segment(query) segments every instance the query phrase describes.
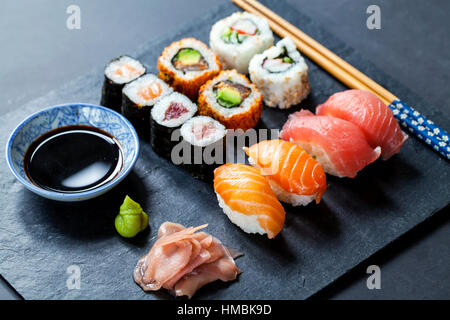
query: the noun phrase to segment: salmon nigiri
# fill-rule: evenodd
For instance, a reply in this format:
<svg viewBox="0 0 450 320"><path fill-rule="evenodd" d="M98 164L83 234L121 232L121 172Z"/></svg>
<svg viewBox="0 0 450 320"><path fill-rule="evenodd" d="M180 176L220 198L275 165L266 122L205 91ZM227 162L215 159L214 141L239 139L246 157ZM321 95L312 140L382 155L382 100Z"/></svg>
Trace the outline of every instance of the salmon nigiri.
<svg viewBox="0 0 450 320"><path fill-rule="evenodd" d="M285 219L285 213L284 209L271 188L268 182L258 169L242 164L225 164L214 170L214 187L220 206L231 221L247 233L252 233L267 234L268 238L273 238L282 230Z"/></svg>
<svg viewBox="0 0 450 320"><path fill-rule="evenodd" d="M281 140L266 140L252 146L244 149L248 156L250 164L261 170L261 173L266 177L275 193L280 200L291 204L295 206L302 205L306 205L315 199L318 204L322 196L326 189L326 178L325 173L321 165L312 157L296 144Z"/></svg>
<svg viewBox="0 0 450 320"><path fill-rule="evenodd" d="M348 121L333 117L323 116L317 116L305 109L290 115L288 120L283 127L280 137L284 140L298 144L308 153L316 158L326 172L339 177L347 177L354 178L359 171L369 164L373 162L379 157L381 152L380 147L373 148L369 145L365 136L361 129L352 123Z"/></svg>
<svg viewBox="0 0 450 320"><path fill-rule="evenodd" d="M402 131L391 110L374 94L368 91L358 90L348 90L334 94L323 104L319 105L316 110L316 115L325 115L335 117L349 121L358 126L364 133L369 143L373 147L380 146L382 159L387 160L393 155L400 152L401 147L407 139L408 135Z"/></svg>

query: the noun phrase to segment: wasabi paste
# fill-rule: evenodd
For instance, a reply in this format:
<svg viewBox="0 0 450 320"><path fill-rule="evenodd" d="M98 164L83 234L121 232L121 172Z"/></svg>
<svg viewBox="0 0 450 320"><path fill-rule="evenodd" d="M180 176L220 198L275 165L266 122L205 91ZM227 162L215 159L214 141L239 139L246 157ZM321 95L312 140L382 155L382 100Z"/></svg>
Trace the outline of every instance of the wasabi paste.
<svg viewBox="0 0 450 320"><path fill-rule="evenodd" d="M143 211L141 206L127 195L124 200L123 204L121 205L119 213L115 219L115 227L118 233L122 236L126 238L130 238L136 236L140 232L144 230L148 225L148 215Z"/></svg>

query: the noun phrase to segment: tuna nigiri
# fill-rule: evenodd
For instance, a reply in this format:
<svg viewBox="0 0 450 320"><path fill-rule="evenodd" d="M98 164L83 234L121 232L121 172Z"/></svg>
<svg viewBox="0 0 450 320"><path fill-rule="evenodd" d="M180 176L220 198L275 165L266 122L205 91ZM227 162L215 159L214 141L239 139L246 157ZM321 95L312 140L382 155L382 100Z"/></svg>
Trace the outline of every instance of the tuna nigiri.
<svg viewBox="0 0 450 320"><path fill-rule="evenodd" d="M334 117L322 116L317 116L306 110L302 110L290 115L288 120L283 127L280 137L284 140L298 144L308 153L317 159L327 173L340 177L347 177L354 178L359 171L369 164L373 162L379 157L381 152L380 147L373 148L369 145L365 136L362 130L351 122Z"/></svg>
<svg viewBox="0 0 450 320"><path fill-rule="evenodd" d="M380 146L382 159L387 160L393 155L400 152L400 149L408 137L401 129L392 112L376 95L368 91L358 90L347 90L332 95L325 103L318 106L316 110L316 115L325 115L335 117L349 121L358 126L364 133L369 143L373 147Z"/></svg>
<svg viewBox="0 0 450 320"><path fill-rule="evenodd" d="M268 238L273 238L282 230L285 219L285 213L284 209L271 188L268 182L258 169L242 164L226 164L217 168L214 172L214 187L220 206L231 221L247 233L252 233L267 234Z"/></svg>
<svg viewBox="0 0 450 320"><path fill-rule="evenodd" d="M262 174L266 177L275 193L280 200L291 204L295 206L302 205L306 205L315 199L318 204L322 196L326 189L326 177L322 166L299 146L295 144L281 140L266 140L252 146L244 149L248 156L250 164L260 169Z"/></svg>

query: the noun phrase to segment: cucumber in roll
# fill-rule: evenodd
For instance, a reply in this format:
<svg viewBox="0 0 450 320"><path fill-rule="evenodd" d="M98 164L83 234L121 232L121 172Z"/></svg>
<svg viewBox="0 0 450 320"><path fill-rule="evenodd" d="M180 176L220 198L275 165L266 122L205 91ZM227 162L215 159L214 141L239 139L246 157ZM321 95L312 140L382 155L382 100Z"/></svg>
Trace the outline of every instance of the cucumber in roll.
<svg viewBox="0 0 450 320"><path fill-rule="evenodd" d="M250 60L254 55L263 51L273 45L274 38L272 32L269 27L267 20L247 12L236 12L230 16L219 21L213 25L210 34L210 47L218 56L225 69L236 69L239 73L247 74Z"/></svg>
<svg viewBox="0 0 450 320"><path fill-rule="evenodd" d="M198 104L199 114L212 117L220 122L228 129L238 129L247 130L256 126L261 116L263 107L262 104L262 96L256 86L249 81L246 76L240 74L233 69L228 71L222 71L219 75L202 86L199 95Z"/></svg>
<svg viewBox="0 0 450 320"><path fill-rule="evenodd" d="M251 80L258 88L262 93L265 104L270 107L277 107L281 109L286 109L301 102L309 94L310 90L308 79L308 67L294 44L290 38L284 38L275 45L277 46L272 47L260 54L255 55L250 62L249 71Z"/></svg>

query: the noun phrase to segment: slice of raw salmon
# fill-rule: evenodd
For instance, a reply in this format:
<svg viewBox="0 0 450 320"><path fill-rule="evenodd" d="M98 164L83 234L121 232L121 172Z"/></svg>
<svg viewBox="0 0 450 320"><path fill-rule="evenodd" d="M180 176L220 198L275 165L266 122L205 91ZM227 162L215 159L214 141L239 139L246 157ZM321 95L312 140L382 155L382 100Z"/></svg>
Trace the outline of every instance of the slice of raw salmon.
<svg viewBox="0 0 450 320"><path fill-rule="evenodd" d="M268 179L275 193L280 200L295 205L305 205L315 199L318 204L326 189L326 176L321 164L311 156L298 145L282 140L266 140L254 145L249 148L243 148L249 157L250 163L260 170L263 175Z"/></svg>
<svg viewBox="0 0 450 320"><path fill-rule="evenodd" d="M264 176L256 169L250 166L242 164L226 164L217 168L214 173L214 189L218 197L219 204L230 219L234 223L241 227L245 232L265 234L266 232L269 238L275 237L282 230L285 219L285 211Z"/></svg>

